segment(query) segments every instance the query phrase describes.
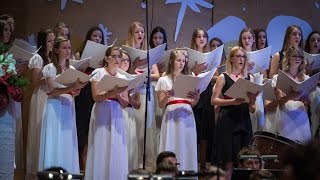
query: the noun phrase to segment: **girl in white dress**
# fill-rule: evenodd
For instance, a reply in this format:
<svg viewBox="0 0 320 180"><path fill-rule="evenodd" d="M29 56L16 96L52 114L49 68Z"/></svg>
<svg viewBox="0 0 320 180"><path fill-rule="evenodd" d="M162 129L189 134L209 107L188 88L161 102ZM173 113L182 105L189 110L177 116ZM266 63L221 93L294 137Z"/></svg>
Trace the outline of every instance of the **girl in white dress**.
<svg viewBox="0 0 320 180"><path fill-rule="evenodd" d="M320 132L319 133L320 128L319 124L320 120L320 82L319 80L317 90L310 94L310 98L311 104L310 103L311 119L311 128L312 136L315 136L315 138L319 138ZM318 31L312 31L308 36L306 40L305 48L305 52L309 53L310 54L319 54L320 52L320 32ZM312 71L312 64L308 64L306 67L306 73L311 76L315 74L320 71L320 68L314 69Z"/></svg>
<svg viewBox="0 0 320 180"><path fill-rule="evenodd" d="M67 87L54 82L55 77L56 78L67 69L74 67L69 66L68 58L70 57L71 49L71 44L69 40L61 38L57 38L52 51L52 62L44 67L42 72L43 76L46 80L50 93L49 93L45 109L42 123L40 144L39 165L39 171L55 166L61 167L72 173L80 173L79 164L77 137L76 124L75 119L74 96L78 95L86 83L78 81L72 85Z"/></svg>
<svg viewBox="0 0 320 180"><path fill-rule="evenodd" d="M266 101L266 110L268 110L267 115L270 113L274 113L276 118L266 118L266 125L265 130L271 132L276 133L280 133L280 135L294 141L297 141L304 144L311 140L311 133L308 115L307 114L306 108L310 103L309 96L304 96L300 97L300 92L291 92L286 94L276 87L275 94L276 92L276 100L272 101ZM295 46L289 46L284 57L282 61L282 70L286 73L293 79L296 81L301 82L310 77L306 75L304 73L305 62L303 58L303 51L299 47ZM273 87L277 86L276 85L278 75L275 75L272 80ZM300 98L296 100L299 96Z"/></svg>
<svg viewBox="0 0 320 180"><path fill-rule="evenodd" d="M136 125L136 120L134 114L134 109L139 109L141 105L140 99L140 95L139 93L135 93L133 94L128 94L128 97L129 103L127 107L122 109L123 111L124 120L126 129L127 138L128 158L128 168L129 172L134 169L138 169L138 143ZM122 51L122 57L120 65L120 69L124 70L124 71L128 72L131 62L130 64L130 59L128 55L125 51Z"/></svg>
<svg viewBox="0 0 320 180"><path fill-rule="evenodd" d="M264 111L264 102L262 93L261 93L257 96L255 104L256 108L254 113L250 113L250 116L252 125L252 129L253 133L254 133L263 129L265 120ZM252 29L250 28L244 28L240 33L239 37L238 46L242 47L246 52L251 52L255 51L255 43L258 43L256 39L255 40L255 35ZM258 84L262 84L263 82L263 78L267 78L267 74L266 70L262 70L262 71L253 75L254 77L254 82ZM254 68L255 64L254 62L249 62L248 65L249 71ZM266 62L269 59L265 59Z"/></svg>
<svg viewBox="0 0 320 180"><path fill-rule="evenodd" d="M146 157L146 161L145 163L147 167L155 168L155 161L157 154L156 125L155 117L154 98L153 94L154 88L150 82L150 101L148 101L148 107L147 118L145 121L146 101L146 89L140 90L140 99L141 105L139 109L134 109L136 120L138 141L139 155L139 163L141 168L143 162L144 144L144 131L145 123L147 123L146 138L146 151L145 153ZM129 28L128 35L129 35L128 39L125 43L125 45L131 47L142 50L147 50L147 45L145 29L143 25L139 22L133 22ZM160 76L157 65L153 64L151 70L150 81L157 81ZM138 68L134 69L134 73L138 74L143 73L147 70L145 69L140 69Z"/></svg>
<svg viewBox="0 0 320 180"><path fill-rule="evenodd" d="M197 158L197 137L195 120L192 108L198 102L199 98L199 91L195 89L195 92L189 92L187 96L191 99L186 99L174 97L174 93L172 87L174 81L177 75L182 74L190 74L188 69L188 65L184 53L180 50L175 50L171 53L167 71L165 76L159 78L156 88L158 99L159 107L165 109L161 127L160 139L159 152L166 151L171 151L175 153L180 164L180 170L191 170L198 171Z"/></svg>
<svg viewBox="0 0 320 180"><path fill-rule="evenodd" d="M126 107L128 104L128 94L126 90L127 87L116 87L109 92L98 90L97 85L102 78L106 75L114 76L125 79L126 77L118 73L117 72L122 55L120 49L115 47L109 47L106 52L102 63L104 67L97 70L95 74L91 79L92 95L95 102L92 111L90 122L88 144L88 148L85 178L87 180L126 180L128 173L128 161L127 142L125 125L122 111L122 107Z"/></svg>
<svg viewBox="0 0 320 180"><path fill-rule="evenodd" d="M49 30L42 30L38 33L37 40L37 48L40 48L37 54L32 57L29 62L29 68L31 69L32 77L31 81L34 88L30 103L29 116L28 134L27 147L27 154L26 159L27 163L26 168L26 179L37 179L39 156L40 137L42 122L43 112L47 99L48 88L47 88L45 79L42 78L42 68L50 62L49 54L52 50L53 45L55 36L52 30L48 29Z"/></svg>

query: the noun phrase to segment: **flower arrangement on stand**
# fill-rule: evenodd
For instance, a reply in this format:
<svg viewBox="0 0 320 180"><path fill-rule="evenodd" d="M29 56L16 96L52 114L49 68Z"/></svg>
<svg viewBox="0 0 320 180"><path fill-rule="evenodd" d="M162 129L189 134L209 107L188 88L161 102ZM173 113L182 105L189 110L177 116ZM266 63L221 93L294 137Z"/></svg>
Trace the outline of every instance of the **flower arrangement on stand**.
<svg viewBox="0 0 320 180"><path fill-rule="evenodd" d="M29 81L25 79L21 76L17 74L16 69L16 60L14 59L12 54L4 53L9 49L2 44L0 44L0 113L6 110L9 104L9 101L10 97L15 101L19 102L22 100L23 92L23 88L27 85L28 85Z"/></svg>

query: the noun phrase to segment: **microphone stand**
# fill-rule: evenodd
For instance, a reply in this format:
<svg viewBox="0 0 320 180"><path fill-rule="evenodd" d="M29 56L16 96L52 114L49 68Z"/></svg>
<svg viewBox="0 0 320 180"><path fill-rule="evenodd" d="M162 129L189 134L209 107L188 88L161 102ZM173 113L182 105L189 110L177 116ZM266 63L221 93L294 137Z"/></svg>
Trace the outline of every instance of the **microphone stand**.
<svg viewBox="0 0 320 180"><path fill-rule="evenodd" d="M150 67L149 62L149 48L148 39L149 33L148 25L149 27L148 20L148 0L143 0L144 3L145 1L146 7L146 32L144 32L148 35L146 35L147 49L147 74L146 91L145 109L144 133L144 137L143 160L143 169L145 169L146 157L146 133L147 129L148 111L148 101L152 100L151 99L150 92Z"/></svg>

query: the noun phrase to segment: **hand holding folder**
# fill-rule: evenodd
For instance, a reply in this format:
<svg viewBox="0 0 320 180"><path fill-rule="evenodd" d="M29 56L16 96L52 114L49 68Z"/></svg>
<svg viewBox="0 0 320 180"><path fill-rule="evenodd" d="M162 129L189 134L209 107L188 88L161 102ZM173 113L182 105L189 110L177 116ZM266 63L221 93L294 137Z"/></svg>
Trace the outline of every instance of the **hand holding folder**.
<svg viewBox="0 0 320 180"><path fill-rule="evenodd" d="M184 98L188 98L188 94L189 92L193 92L198 89L200 94L206 89L212 78L216 70L216 68L215 68L210 71L200 74L197 76L186 75L182 75L182 74L177 76L173 84L172 90L173 88L176 97Z"/></svg>
<svg viewBox="0 0 320 180"><path fill-rule="evenodd" d="M78 81L83 82L81 83L88 82L91 76L88 75L84 73L74 69L70 68L68 68L68 69L58 76L54 81L65 86L69 86L72 85Z"/></svg>

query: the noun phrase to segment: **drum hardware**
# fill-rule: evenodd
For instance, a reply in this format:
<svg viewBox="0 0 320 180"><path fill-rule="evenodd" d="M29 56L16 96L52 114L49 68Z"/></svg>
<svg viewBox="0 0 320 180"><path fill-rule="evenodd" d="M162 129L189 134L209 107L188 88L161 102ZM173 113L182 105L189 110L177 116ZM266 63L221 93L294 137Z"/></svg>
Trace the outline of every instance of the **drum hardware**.
<svg viewBox="0 0 320 180"><path fill-rule="evenodd" d="M278 155L240 155L239 159L245 159L243 160L252 159L259 159L259 160L261 163L261 169L265 169L265 161L267 160L271 160L278 161Z"/></svg>
<svg viewBox="0 0 320 180"><path fill-rule="evenodd" d="M249 145L249 147L251 147L256 149L261 153L259 154L269 155L269 154L273 155L274 154L279 156L273 160L265 162L265 168L268 169L282 169L284 168L282 164L281 163L283 154L281 153L284 149L284 148L289 146L294 147L294 146L298 146L301 144L297 144L296 141L291 140L281 136L279 133L274 133L263 131L259 131L254 134L254 135Z"/></svg>

